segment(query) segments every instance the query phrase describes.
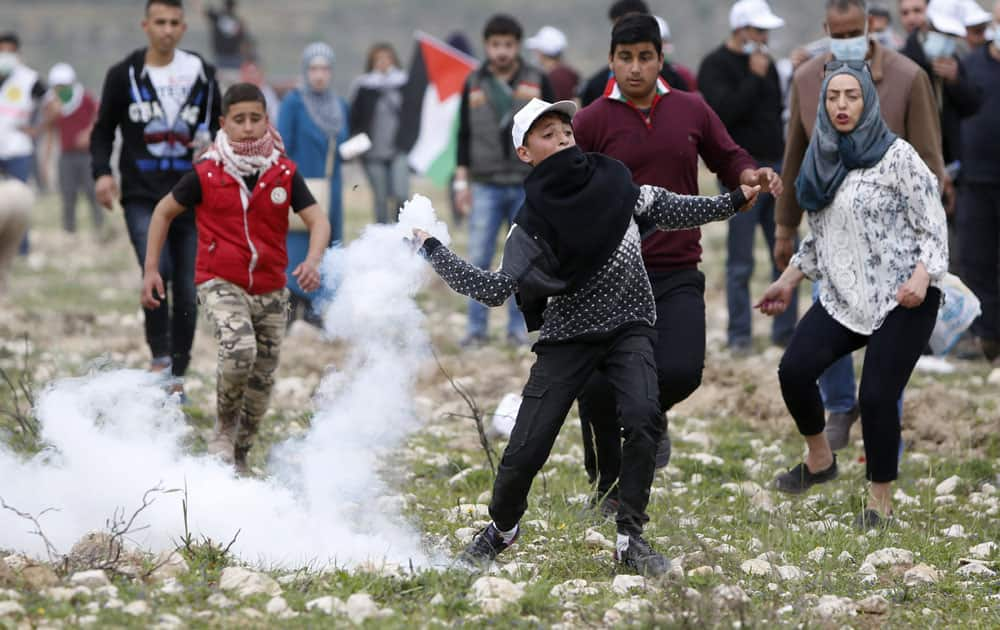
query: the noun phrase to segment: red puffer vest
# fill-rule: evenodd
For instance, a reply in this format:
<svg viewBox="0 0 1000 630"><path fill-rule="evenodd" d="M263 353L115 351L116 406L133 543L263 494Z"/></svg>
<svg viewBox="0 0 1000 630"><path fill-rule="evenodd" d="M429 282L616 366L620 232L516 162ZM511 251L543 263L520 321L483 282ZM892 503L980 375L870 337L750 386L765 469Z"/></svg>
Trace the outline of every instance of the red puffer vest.
<svg viewBox="0 0 1000 630"><path fill-rule="evenodd" d="M198 234L198 247L195 275L196 285L218 277L244 288L249 294L263 294L279 290L286 286L288 216L293 176L296 169L294 162L282 156L277 163L262 174L253 189L245 210L241 192L242 186L216 162L207 159L195 165L202 191L202 202L195 210Z"/></svg>

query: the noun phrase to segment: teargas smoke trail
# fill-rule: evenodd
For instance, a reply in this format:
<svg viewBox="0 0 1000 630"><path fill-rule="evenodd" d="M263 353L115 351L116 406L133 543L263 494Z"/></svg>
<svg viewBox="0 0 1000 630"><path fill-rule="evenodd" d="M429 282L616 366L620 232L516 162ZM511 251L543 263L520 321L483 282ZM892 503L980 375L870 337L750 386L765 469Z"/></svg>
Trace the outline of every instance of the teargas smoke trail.
<svg viewBox="0 0 1000 630"><path fill-rule="evenodd" d="M404 206L398 224L371 226L347 247L329 251L322 267L326 286L331 278L336 290L323 319L328 336L345 340L351 349L345 364L329 370L317 393L311 429L302 437L274 446L266 479L238 479L227 466L210 457L190 455L182 446L189 429L176 402L167 395L158 376L139 370L108 371L53 382L38 399L37 410L48 449L26 460L0 445L0 495L7 503L33 515L54 507L39 519L44 532L62 554L87 532L103 530L115 510L135 511L149 488L187 489L191 533L225 543L240 531L233 551L244 560L270 566L349 566L383 562L424 567L437 563L422 547L420 534L400 510L400 502L380 475L380 468L420 424L411 406L415 375L428 353L428 340L414 296L426 276L427 267L406 241L414 227L423 227L447 244L450 236L426 198L418 196ZM142 550L173 549L182 532L181 493L158 494L154 503L141 513L136 526L149 526L130 537ZM44 557L46 548L29 523L8 511L0 511L0 548Z"/></svg>

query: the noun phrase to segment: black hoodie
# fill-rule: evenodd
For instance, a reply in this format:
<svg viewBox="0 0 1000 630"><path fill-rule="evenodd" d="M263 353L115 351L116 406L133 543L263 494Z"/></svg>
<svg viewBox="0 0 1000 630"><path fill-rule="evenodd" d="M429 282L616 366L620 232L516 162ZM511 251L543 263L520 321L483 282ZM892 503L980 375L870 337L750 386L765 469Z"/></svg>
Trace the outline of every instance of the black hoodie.
<svg viewBox="0 0 1000 630"><path fill-rule="evenodd" d="M194 52L202 62L202 71L171 128L167 121L145 66L146 47L134 51L122 61L109 69L104 82L98 116L91 137L92 170L94 178L113 173L110 162L116 127L121 129L123 143L119 163L122 182L122 204L149 202L151 207L170 191L183 174L192 169L192 149L186 146L192 141L199 126L205 123L214 138L221 112L221 98L215 76L215 69Z"/></svg>

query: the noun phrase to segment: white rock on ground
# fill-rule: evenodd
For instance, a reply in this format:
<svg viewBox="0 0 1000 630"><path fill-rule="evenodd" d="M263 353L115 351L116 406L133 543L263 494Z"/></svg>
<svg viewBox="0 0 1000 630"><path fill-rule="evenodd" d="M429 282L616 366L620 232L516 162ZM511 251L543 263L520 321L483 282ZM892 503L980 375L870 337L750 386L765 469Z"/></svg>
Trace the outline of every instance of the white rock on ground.
<svg viewBox="0 0 1000 630"><path fill-rule="evenodd" d="M855 562L854 557L846 550L841 552L838 556L838 561L842 563L851 563Z"/></svg>
<svg viewBox="0 0 1000 630"><path fill-rule="evenodd" d="M165 613L158 616L156 624L152 626L152 630L171 630L186 627L187 624L178 616L169 613Z"/></svg>
<svg viewBox="0 0 1000 630"><path fill-rule="evenodd" d="M943 481L936 486L935 492L938 496L954 494L955 491L962 482L962 478L956 475L948 478Z"/></svg>
<svg viewBox="0 0 1000 630"><path fill-rule="evenodd" d="M103 570L91 570L74 573L70 578L69 582L75 585L84 586L88 588L96 588L109 585L110 581Z"/></svg>
<svg viewBox="0 0 1000 630"><path fill-rule="evenodd" d="M331 615L336 611L342 610L344 606L343 601L332 596L325 596L308 601L305 605L306 610L312 610L317 609L326 614Z"/></svg>
<svg viewBox="0 0 1000 630"><path fill-rule="evenodd" d="M888 547L876 551L867 555L863 563L871 564L875 567L891 566L907 564L913 564L914 556L911 551L898 548Z"/></svg>
<svg viewBox="0 0 1000 630"><path fill-rule="evenodd" d="M956 570L957 574L964 577L991 577L996 575L997 573L981 562L968 562Z"/></svg>
<svg viewBox="0 0 1000 630"><path fill-rule="evenodd" d="M4 601L0 603L0 618L17 615L25 615L25 609L19 603L12 601Z"/></svg>
<svg viewBox="0 0 1000 630"><path fill-rule="evenodd" d="M966 537L965 529L962 525L958 524L954 524L942 530L941 529L941 534L946 537L951 538L962 538Z"/></svg>
<svg viewBox="0 0 1000 630"><path fill-rule="evenodd" d="M987 382L992 385L1000 385L1000 368L994 368L990 373L987 379Z"/></svg>
<svg viewBox="0 0 1000 630"><path fill-rule="evenodd" d="M466 521L470 519L490 519L488 505L481 503L475 503L473 504L461 504L447 510L452 521Z"/></svg>
<svg viewBox="0 0 1000 630"><path fill-rule="evenodd" d="M820 563L825 559L826 555L826 549L823 547L816 547L808 553L806 557L811 561L815 563Z"/></svg>
<svg viewBox="0 0 1000 630"><path fill-rule="evenodd" d="M483 611L489 614L499 613L503 608L520 600L524 595L524 586L520 583L514 583L507 579L498 577L486 576L477 579L472 586L473 597L480 605Z"/></svg>
<svg viewBox="0 0 1000 630"><path fill-rule="evenodd" d="M69 602L75 599L79 600L90 597L92 593L90 589L84 586L78 586L71 588L56 586L58 587L51 587L43 591L43 595L57 602Z"/></svg>
<svg viewBox="0 0 1000 630"><path fill-rule="evenodd" d="M778 576L785 581L798 581L804 578L806 573L794 565L784 565L777 567Z"/></svg>
<svg viewBox="0 0 1000 630"><path fill-rule="evenodd" d="M280 585L272 578L262 573L239 567L227 567L222 572L219 583L219 588L225 591L233 591L237 596L244 598L258 594L264 594L275 596L282 594Z"/></svg>
<svg viewBox="0 0 1000 630"><path fill-rule="evenodd" d="M922 563L911 568L904 573L904 583L908 586L914 586L920 584L936 584L939 578L939 572L934 568L926 564Z"/></svg>
<svg viewBox="0 0 1000 630"><path fill-rule="evenodd" d="M646 599L635 597L621 600L614 604L613 608L618 611L627 616L638 616L651 607L651 603Z"/></svg>
<svg viewBox="0 0 1000 630"><path fill-rule="evenodd" d="M151 609L148 603L144 600L137 600L126 605L122 608L122 612L134 616L143 616L149 614Z"/></svg>
<svg viewBox="0 0 1000 630"><path fill-rule="evenodd" d="M973 558L980 559L987 559L998 549L998 545L995 542L989 541L984 543L970 547L969 553Z"/></svg>
<svg viewBox="0 0 1000 630"><path fill-rule="evenodd" d="M588 528L585 532L584 538L584 542L587 546L604 549L613 550L615 549L615 543L610 540L598 531L592 528Z"/></svg>
<svg viewBox="0 0 1000 630"><path fill-rule="evenodd" d="M599 593L598 589L589 585L586 580L577 578L569 580L557 585L553 586L550 592L550 596L561 601L570 600L580 596L591 595L595 595Z"/></svg>
<svg viewBox="0 0 1000 630"><path fill-rule="evenodd" d="M270 615L280 615L291 611L291 610L286 600L282 596L277 596L270 599L265 606L265 612Z"/></svg>
<svg viewBox="0 0 1000 630"><path fill-rule="evenodd" d="M645 588L646 582L644 577L636 575L627 575L616 575L612 583L612 591L620 595L625 595L634 589L641 590Z"/></svg>
<svg viewBox="0 0 1000 630"><path fill-rule="evenodd" d="M174 552L164 551L159 554L155 560L157 568L152 572L151 576L154 580L161 581L171 578L176 578L188 572L189 568L187 563L181 555L175 551Z"/></svg>
<svg viewBox="0 0 1000 630"><path fill-rule="evenodd" d="M235 603L223 594L221 593L215 593L206 598L206 603L216 608L225 609L233 607Z"/></svg>
<svg viewBox="0 0 1000 630"><path fill-rule="evenodd" d="M750 602L750 598L746 594L743 589L736 585L718 585L712 591L712 599L716 606L732 609L738 608Z"/></svg>
<svg viewBox="0 0 1000 630"><path fill-rule="evenodd" d="M741 564L741 570L748 575L755 576L768 576L772 574L773 569L771 563L765 560L758 558L745 561Z"/></svg>
<svg viewBox="0 0 1000 630"><path fill-rule="evenodd" d="M436 595L429 600L430 605L435 606L439 606L445 603L446 601L443 595L440 592L435 594Z"/></svg>
<svg viewBox="0 0 1000 630"><path fill-rule="evenodd" d="M882 615L887 613L889 609L889 603L887 599L880 595L872 595L857 602L857 611L866 614Z"/></svg>
<svg viewBox="0 0 1000 630"><path fill-rule="evenodd" d="M822 595L813 610L814 613L825 619L856 614L856 606L853 600L849 598L830 595Z"/></svg>

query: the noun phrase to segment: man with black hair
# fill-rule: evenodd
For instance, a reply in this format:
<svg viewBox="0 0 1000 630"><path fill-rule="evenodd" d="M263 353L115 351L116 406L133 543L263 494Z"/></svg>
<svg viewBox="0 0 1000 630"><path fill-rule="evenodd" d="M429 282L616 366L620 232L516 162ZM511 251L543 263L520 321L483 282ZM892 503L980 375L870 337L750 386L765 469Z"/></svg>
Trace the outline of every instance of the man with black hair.
<svg viewBox="0 0 1000 630"><path fill-rule="evenodd" d="M589 78L580 88L579 95L581 106L585 107L602 96L609 88L611 75L606 67L602 67ZM618 0L609 7L608 18L613 26L626 17L633 15L651 15L649 7L643 0ZM664 60L659 73L671 88L684 91L691 91L691 87L681 74L676 71L670 63Z"/></svg>
<svg viewBox="0 0 1000 630"><path fill-rule="evenodd" d="M147 232L155 204L191 169L196 149L207 147L220 122L220 101L214 68L196 54L177 48L187 28L181 0L148 0L142 26L150 45L134 51L107 71L90 147L97 200L110 211L119 195L110 161L116 129L121 131L122 147L118 165L121 175L121 202L128 231L140 268L146 258ZM196 325L196 299L193 275L197 241L194 217L187 212L172 223L167 238L167 246L160 259L160 272L171 286L172 311L165 298L156 308L145 309L145 335L152 354L152 371L170 371L179 380L188 367Z"/></svg>
<svg viewBox="0 0 1000 630"><path fill-rule="evenodd" d="M780 181L770 169L759 169L750 155L732 140L720 119L700 96L673 89L658 75L663 59L659 26L652 16L634 15L623 19L614 27L608 63L614 73L609 93L580 111L574 120L577 142L583 150L599 152L624 162L631 170L634 183L656 185L679 194L697 194L699 156L730 190L740 185L760 185L765 193L781 194ZM700 230L691 229L671 232L653 232L644 238L642 245L643 258L655 296L657 341L654 346L660 404L664 413L691 394L700 385L705 353L705 279L698 267L701 257ZM603 511L614 512L617 503L615 485L622 462L614 392L607 380L596 374L578 400L584 436L585 464L592 482L596 481ZM656 462L662 468L670 458L669 438L665 431Z"/></svg>
<svg viewBox="0 0 1000 630"><path fill-rule="evenodd" d="M498 13L487 21L483 33L486 59L479 69L469 74L462 89L459 123L456 171L453 186L459 211L469 216L469 257L472 264L488 269L495 254L497 234L503 224L511 224L524 199L523 180L529 170L507 141L515 112L535 98L553 101L550 83L542 70L526 62L520 54L523 29L513 17ZM469 300L467 333L460 343L464 347L480 347L488 342L488 310L482 304ZM528 339L525 324L515 302L511 300L508 305L507 342L514 346L527 345Z"/></svg>
<svg viewBox="0 0 1000 630"><path fill-rule="evenodd" d="M250 40L245 22L236 12L237 0L224 0L221 7L203 7L202 0L192 0L194 11L203 13L210 23L211 44L215 63L220 70L234 71L239 70L246 54L245 48Z"/></svg>

